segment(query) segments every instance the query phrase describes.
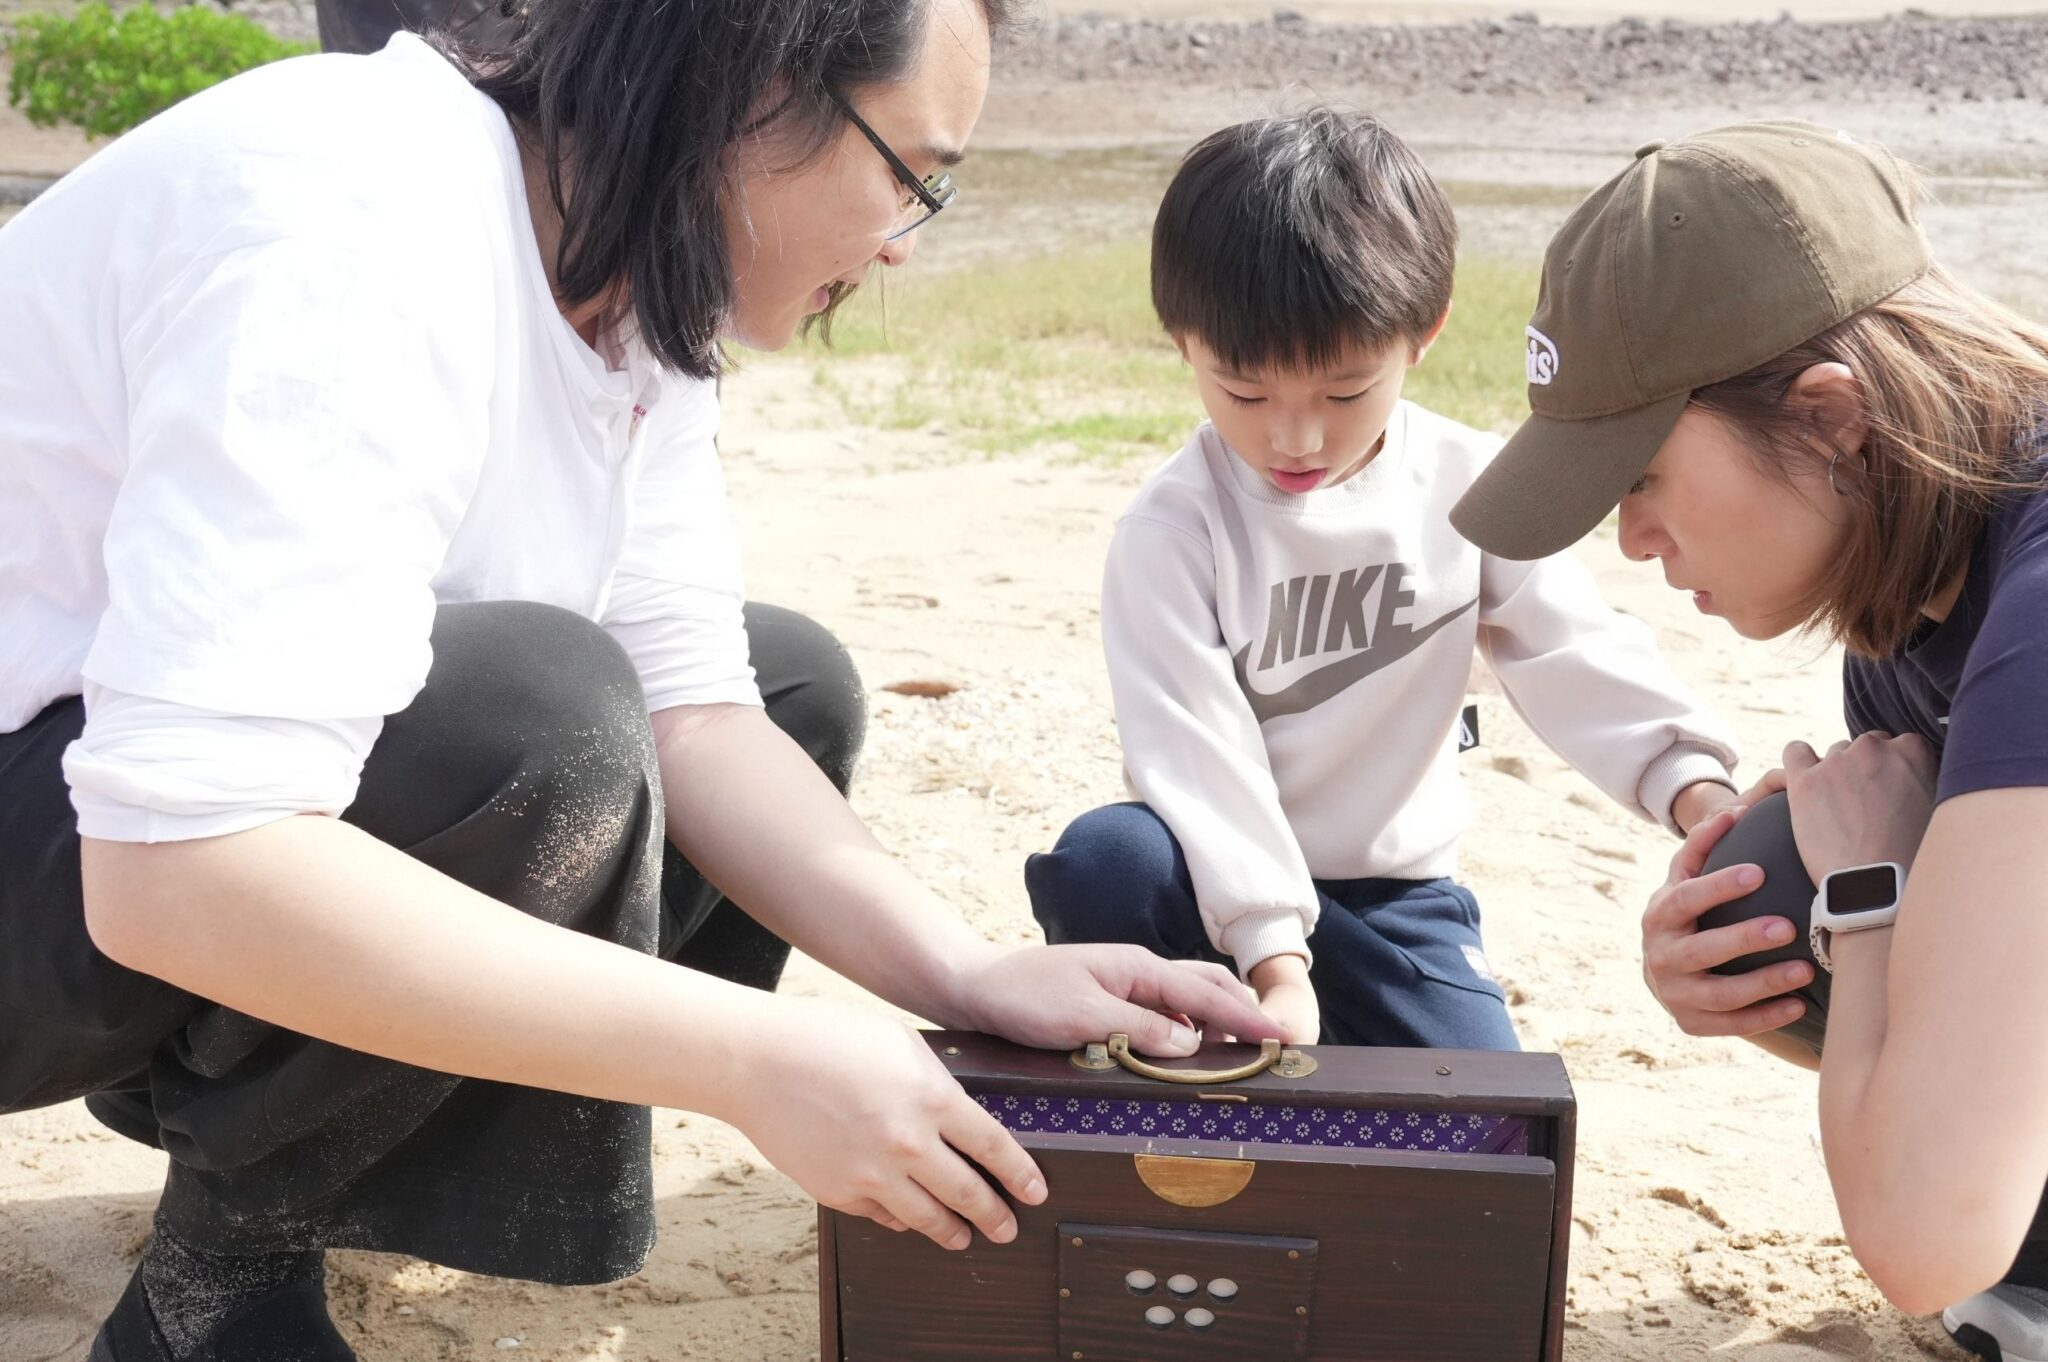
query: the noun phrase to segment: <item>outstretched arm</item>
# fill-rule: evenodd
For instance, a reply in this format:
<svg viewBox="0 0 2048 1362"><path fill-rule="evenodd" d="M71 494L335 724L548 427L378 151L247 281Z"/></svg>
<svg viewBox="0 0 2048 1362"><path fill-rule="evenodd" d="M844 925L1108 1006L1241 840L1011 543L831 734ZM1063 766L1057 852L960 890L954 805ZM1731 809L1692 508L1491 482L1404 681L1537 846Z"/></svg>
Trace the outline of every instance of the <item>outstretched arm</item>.
<svg viewBox="0 0 2048 1362"><path fill-rule="evenodd" d="M1731 739L1722 725L1696 703L1669 671L1646 627L1607 606L1586 568L1567 553L1527 563L1486 555L1482 561L1480 648L1516 709L1545 742L1619 803L1682 833L1735 798L1729 771L1736 758Z"/></svg>
<svg viewBox="0 0 2048 1362"><path fill-rule="evenodd" d="M2048 960L2048 840L2048 787L1986 789L1945 800L1927 821L1934 785L1932 754L1919 739L1872 735L1839 748L1824 762L1796 748L1786 754L1799 848L1815 880L1835 869L1889 859L1910 866L1896 928L1837 935L1820 1119L1828 1165L1850 1244L1873 1279L1899 1307L1918 1314L1941 1308L1994 1283L2013 1260L2048 1180L2048 1085L2041 1082L2042 1058L2048 1054L2048 1013L2039 1005L2041 973ZM1996 1119L1958 1119L1959 1107L1992 1104Z"/></svg>
<svg viewBox="0 0 2048 1362"><path fill-rule="evenodd" d="M899 1006L949 1026L984 1030L1029 1044L1061 1049L1122 1030L1152 1054L1192 1052L1197 1037L1163 1013L1176 1012L1248 1039L1278 1034L1224 970L1193 962L1168 963L1137 947L999 947L985 940L884 849L807 755L757 708L733 705L673 709L653 716L671 839L709 879L782 938Z"/></svg>

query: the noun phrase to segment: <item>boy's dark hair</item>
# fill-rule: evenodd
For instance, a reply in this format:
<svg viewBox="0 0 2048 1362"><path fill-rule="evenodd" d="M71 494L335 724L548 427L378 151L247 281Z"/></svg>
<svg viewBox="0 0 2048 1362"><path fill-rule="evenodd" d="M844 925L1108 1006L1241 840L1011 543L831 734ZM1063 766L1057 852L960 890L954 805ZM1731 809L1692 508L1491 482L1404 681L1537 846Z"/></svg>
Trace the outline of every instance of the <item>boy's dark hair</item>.
<svg viewBox="0 0 2048 1362"><path fill-rule="evenodd" d="M1154 226L1151 276L1155 310L1168 333L1197 338L1233 370L1318 367L1336 361L1351 344L1374 349L1425 337L1450 304L1458 230L1451 206L1410 149L1375 117L1318 107L1290 117L1254 120L1212 134L1186 155L1161 204Z"/></svg>
<svg viewBox="0 0 2048 1362"><path fill-rule="evenodd" d="M833 97L903 79L920 51L933 5L923 0L532 0L509 47L494 51L441 35L439 43L480 91L492 98L534 144L549 172L551 193L564 221L555 265L557 289L566 303L587 303L628 280L631 310L645 343L664 366L703 379L721 369L718 335L734 303L735 287L722 221L727 197L724 153L738 138L787 119L806 158L822 153L847 124ZM1011 21L1017 0L979 0L994 30Z"/></svg>

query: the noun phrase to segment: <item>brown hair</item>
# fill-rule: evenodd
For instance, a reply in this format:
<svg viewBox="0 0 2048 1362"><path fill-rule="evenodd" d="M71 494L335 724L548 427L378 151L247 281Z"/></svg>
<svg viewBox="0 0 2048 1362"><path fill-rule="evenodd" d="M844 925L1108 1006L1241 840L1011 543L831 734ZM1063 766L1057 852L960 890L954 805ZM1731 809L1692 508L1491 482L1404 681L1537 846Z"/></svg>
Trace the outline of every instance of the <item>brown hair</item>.
<svg viewBox="0 0 2048 1362"><path fill-rule="evenodd" d="M2042 485L2034 461L2048 450L2028 448L2048 410L2048 332L1934 267L1915 283L1760 367L1693 393L1693 403L1732 424L1757 454L1760 469L1781 482L1826 464L1837 491L1856 507L1844 552L1801 606L1807 626L1868 657L1891 655L1910 639L1930 598L1964 569L1997 498L2015 488ZM1793 383L1810 366L1830 362L1846 365L1859 381L1868 432L1859 450L1828 460L1814 407L1786 400Z"/></svg>

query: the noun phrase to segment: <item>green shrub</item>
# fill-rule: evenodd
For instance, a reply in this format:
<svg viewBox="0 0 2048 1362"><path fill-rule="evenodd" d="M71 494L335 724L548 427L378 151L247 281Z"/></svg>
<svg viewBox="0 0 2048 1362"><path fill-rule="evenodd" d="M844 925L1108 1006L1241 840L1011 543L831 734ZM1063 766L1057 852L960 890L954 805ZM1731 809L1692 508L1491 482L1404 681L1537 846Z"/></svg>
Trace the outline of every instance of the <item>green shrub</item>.
<svg viewBox="0 0 2048 1362"><path fill-rule="evenodd" d="M166 14L145 3L116 17L104 0L94 0L72 15L32 14L21 17L5 47L13 62L8 91L10 105L22 108L32 123L43 128L69 122L94 137L117 136L188 96L250 68L312 49L281 41L251 20L200 6L183 7Z"/></svg>

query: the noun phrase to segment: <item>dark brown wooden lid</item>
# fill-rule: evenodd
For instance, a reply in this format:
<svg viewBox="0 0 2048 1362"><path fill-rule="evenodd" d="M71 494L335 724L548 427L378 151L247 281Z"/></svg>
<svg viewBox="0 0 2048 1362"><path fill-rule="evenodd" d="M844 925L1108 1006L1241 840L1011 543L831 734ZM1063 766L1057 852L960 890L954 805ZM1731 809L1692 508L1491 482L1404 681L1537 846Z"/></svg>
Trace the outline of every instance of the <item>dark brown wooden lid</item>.
<svg viewBox="0 0 2048 1362"><path fill-rule="evenodd" d="M1281 1101L1336 1107L1420 1107L1430 1110L1472 1111L1508 1115L1560 1115L1574 1110L1574 1095L1560 1056L1553 1054L1336 1046L1300 1047L1319 1064L1314 1073L1292 1081L1268 1073L1226 1085L1188 1085L1167 1083L1124 1071L1088 1072L1073 1065L1068 1053L1032 1049L977 1033L932 1031L924 1033L950 1071L971 1092L1104 1097L1141 1100L1185 1100L1197 1094L1227 1093L1262 1102ZM1155 1061L1162 1067L1180 1069L1225 1069L1257 1059L1258 1046L1246 1044L1208 1044L1188 1059Z"/></svg>

